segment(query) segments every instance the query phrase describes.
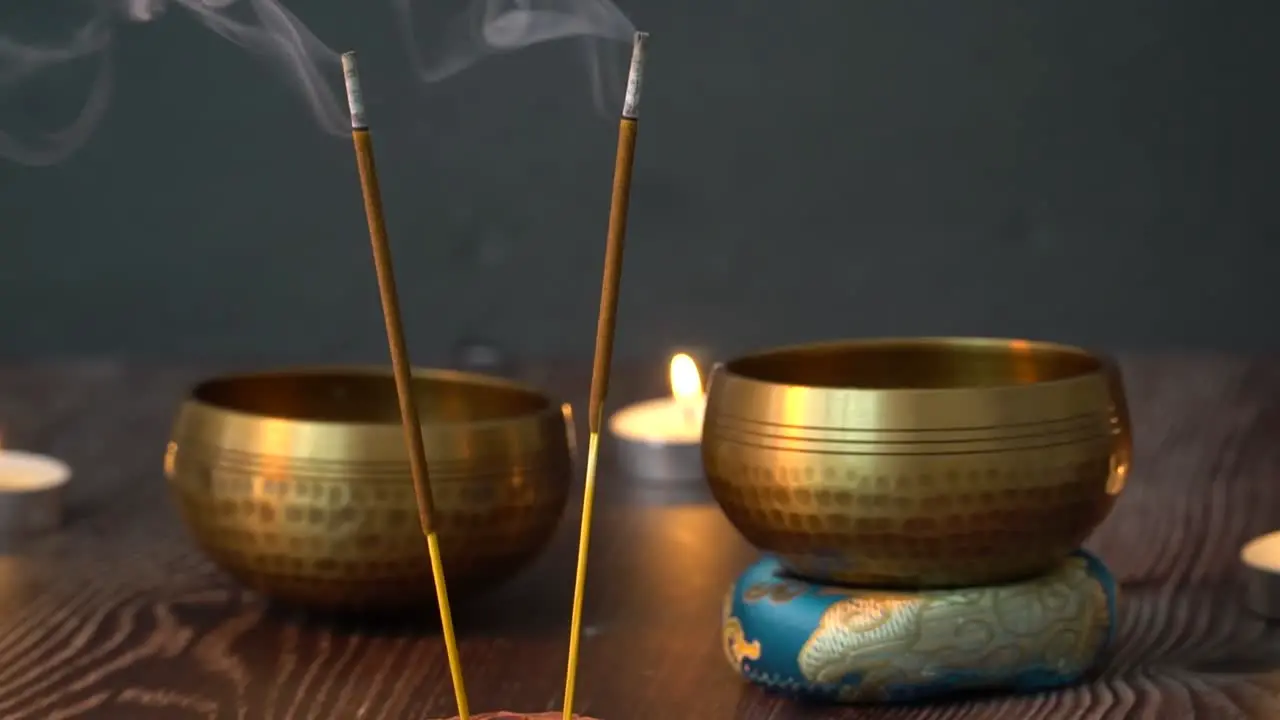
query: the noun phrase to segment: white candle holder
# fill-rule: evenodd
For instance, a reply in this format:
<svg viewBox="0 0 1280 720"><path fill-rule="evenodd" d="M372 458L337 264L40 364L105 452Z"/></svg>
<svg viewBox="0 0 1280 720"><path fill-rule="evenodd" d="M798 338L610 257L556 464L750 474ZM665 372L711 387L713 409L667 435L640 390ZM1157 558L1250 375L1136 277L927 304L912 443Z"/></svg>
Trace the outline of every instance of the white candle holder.
<svg viewBox="0 0 1280 720"><path fill-rule="evenodd" d="M673 398L660 398L625 407L609 419L609 429L616 445L616 458L627 475L648 480L677 481L701 478L703 473L700 428L696 438L672 436L664 437L648 437L634 431L634 418L659 417L666 412L682 412Z"/></svg>
<svg viewBox="0 0 1280 720"><path fill-rule="evenodd" d="M0 535L23 535L48 531L61 525L63 516L63 492L71 477L71 469L67 464L55 458L22 451L0 450Z"/></svg>

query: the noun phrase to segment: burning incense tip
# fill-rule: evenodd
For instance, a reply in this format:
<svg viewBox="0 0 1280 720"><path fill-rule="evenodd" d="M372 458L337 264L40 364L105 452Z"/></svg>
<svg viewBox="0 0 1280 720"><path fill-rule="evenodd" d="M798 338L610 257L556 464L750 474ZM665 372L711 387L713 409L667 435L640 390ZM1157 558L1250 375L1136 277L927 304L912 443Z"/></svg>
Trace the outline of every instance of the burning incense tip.
<svg viewBox="0 0 1280 720"><path fill-rule="evenodd" d="M355 52L346 52L341 57L352 128L358 130L368 128L365 116L365 110Z"/></svg>
<svg viewBox="0 0 1280 720"><path fill-rule="evenodd" d="M637 119L643 81L644 68L647 52L647 43L649 35L647 32L636 32L634 36L633 50L623 106L622 117L630 119Z"/></svg>

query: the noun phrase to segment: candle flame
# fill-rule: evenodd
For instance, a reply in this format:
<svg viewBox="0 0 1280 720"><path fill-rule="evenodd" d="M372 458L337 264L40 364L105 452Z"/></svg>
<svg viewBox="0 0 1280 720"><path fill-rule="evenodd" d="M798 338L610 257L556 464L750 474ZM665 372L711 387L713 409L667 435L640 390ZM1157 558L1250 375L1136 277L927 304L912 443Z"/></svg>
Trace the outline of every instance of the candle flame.
<svg viewBox="0 0 1280 720"><path fill-rule="evenodd" d="M672 393L676 400L683 401L701 397L703 393L702 382L698 368L692 357L687 354L679 353L672 357L670 364L670 382Z"/></svg>

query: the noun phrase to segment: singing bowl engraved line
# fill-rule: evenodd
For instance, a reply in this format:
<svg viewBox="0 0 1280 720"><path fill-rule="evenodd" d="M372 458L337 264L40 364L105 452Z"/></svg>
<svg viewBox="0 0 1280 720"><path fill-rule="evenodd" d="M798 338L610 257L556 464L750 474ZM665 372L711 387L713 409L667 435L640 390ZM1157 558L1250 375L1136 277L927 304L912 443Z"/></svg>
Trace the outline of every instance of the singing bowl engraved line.
<svg viewBox="0 0 1280 720"><path fill-rule="evenodd" d="M1015 432L983 437L980 430L937 431L929 430L916 433L892 430L881 433L866 430L847 433L842 438L834 431L825 431L820 434L781 430L770 433L761 433L744 426L733 418L723 418L718 429L724 439L742 445L762 448L838 454L970 454L1005 451L1014 448L1037 449L1097 440L1107 441L1118 431L1107 427L1110 417L1094 415L1073 426L1039 433Z"/></svg>
<svg viewBox="0 0 1280 720"><path fill-rule="evenodd" d="M322 610L431 608L435 597L429 562L421 530L392 374L382 369L314 368L220 377L196 385L180 409L165 459L166 476L182 518L194 540L216 564L247 586L283 602ZM564 510L572 473L566 408L524 385L485 376L442 370L416 370L413 379L431 477L437 529L450 591L462 599L518 572L548 543Z"/></svg>
<svg viewBox="0 0 1280 720"><path fill-rule="evenodd" d="M821 441L836 443L884 443L907 442L919 444L950 442L974 442L986 440L1019 439L1052 439L1060 436L1093 435L1097 433L1097 412L1032 423L1025 423L987 427L906 429L884 428L847 428L791 426L726 415L720 416L719 421L726 432L733 432L745 437Z"/></svg>
<svg viewBox="0 0 1280 720"><path fill-rule="evenodd" d="M704 467L713 494L732 523L756 547L779 556L790 571L813 580L904 588L919 588L990 584L1046 572L1076 548L1110 511L1129 471L1132 444L1121 376L1108 361L1078 348L1030 341L965 338L922 338L838 342L774 349L719 365L711 375L702 447Z"/></svg>

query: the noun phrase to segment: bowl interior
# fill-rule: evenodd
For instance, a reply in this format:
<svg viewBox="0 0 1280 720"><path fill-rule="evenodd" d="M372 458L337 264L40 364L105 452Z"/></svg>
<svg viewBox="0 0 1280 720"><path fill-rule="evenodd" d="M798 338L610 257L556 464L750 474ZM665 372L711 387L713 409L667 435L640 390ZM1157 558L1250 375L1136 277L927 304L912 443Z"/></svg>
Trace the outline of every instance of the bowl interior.
<svg viewBox="0 0 1280 720"><path fill-rule="evenodd" d="M961 339L915 339L847 342L785 348L745 357L727 363L725 369L732 374L761 382L799 386L860 389L946 389L1012 386L1068 379L1099 372L1101 361L1084 351L1064 346L1018 340Z"/></svg>
<svg viewBox="0 0 1280 720"><path fill-rule="evenodd" d="M214 379L198 385L192 395L197 401L223 410L258 416L301 421L355 424L399 424L400 418L395 382L390 372L337 369L327 370L267 373ZM501 381L461 373L434 372L414 375L413 385L419 413L424 423L465 423L501 420L533 415L546 411L552 405L549 399L535 391Z"/></svg>

